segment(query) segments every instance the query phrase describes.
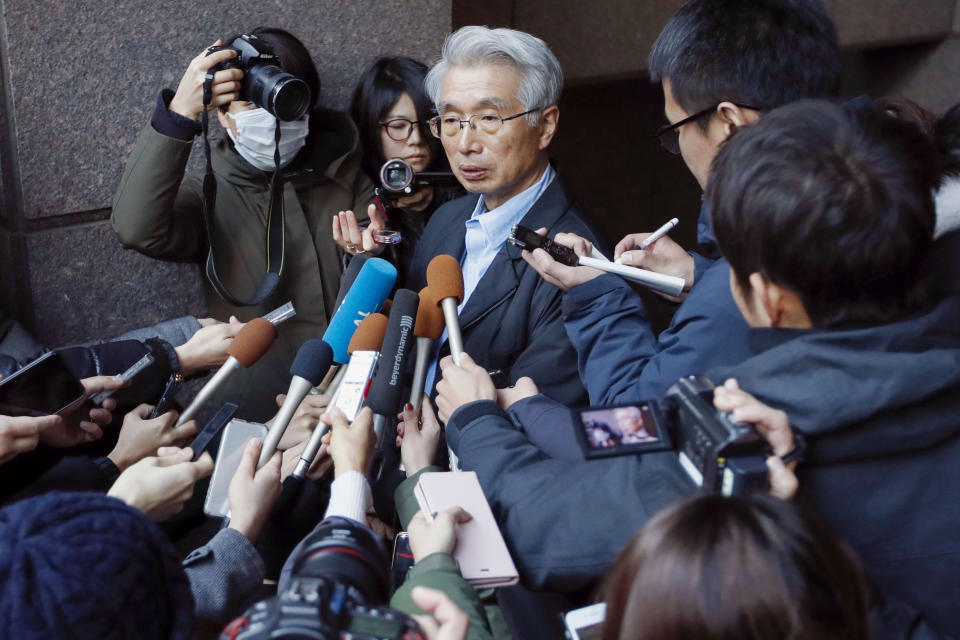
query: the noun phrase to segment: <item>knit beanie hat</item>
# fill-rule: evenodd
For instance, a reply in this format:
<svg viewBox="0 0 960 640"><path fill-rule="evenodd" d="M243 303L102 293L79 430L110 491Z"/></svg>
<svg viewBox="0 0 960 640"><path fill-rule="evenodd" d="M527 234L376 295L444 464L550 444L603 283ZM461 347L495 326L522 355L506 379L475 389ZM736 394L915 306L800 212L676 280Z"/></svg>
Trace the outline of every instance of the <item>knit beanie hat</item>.
<svg viewBox="0 0 960 640"><path fill-rule="evenodd" d="M139 511L114 498L100 494L55 492L15 503L0 510L0 637L15 639L181 640L189 639L193 614L193 601L188 582L176 552L160 530Z"/></svg>

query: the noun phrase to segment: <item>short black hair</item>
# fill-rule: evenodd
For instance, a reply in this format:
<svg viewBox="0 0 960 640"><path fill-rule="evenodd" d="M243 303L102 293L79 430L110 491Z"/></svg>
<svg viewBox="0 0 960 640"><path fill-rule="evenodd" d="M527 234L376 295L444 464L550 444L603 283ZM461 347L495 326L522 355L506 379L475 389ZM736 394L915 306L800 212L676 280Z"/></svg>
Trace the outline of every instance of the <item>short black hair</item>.
<svg viewBox="0 0 960 640"><path fill-rule="evenodd" d="M260 26L248 33L262 39L273 48L275 55L279 58L281 68L306 83L311 95L311 109L317 105L321 89L321 83L318 71L309 51L303 43L291 33L281 28ZM224 44L229 44L236 35L224 40ZM219 109L225 113L229 105L222 105Z"/></svg>
<svg viewBox="0 0 960 640"><path fill-rule="evenodd" d="M836 31L832 21L818 0L692 0L679 9L670 19L655 42L648 59L649 74L653 83L668 79L674 100L690 115L726 100L767 111L799 99L833 97L839 90L841 69Z"/></svg>
<svg viewBox="0 0 960 640"><path fill-rule="evenodd" d="M735 133L724 143L715 159L706 195L718 246L732 268L738 287L749 292L749 276L754 272L798 295L814 326L885 323L917 309L924 293L935 220L932 192L938 182L936 151L931 140L912 124L889 115L873 104L843 106L825 101L802 101L780 108Z"/></svg>
<svg viewBox="0 0 960 640"><path fill-rule="evenodd" d="M379 57L361 76L354 90L350 110L351 116L358 128L363 152L362 167L376 185L379 181L379 171L385 160L380 134L380 123L405 92L409 95L415 107L420 130L420 135L431 151L431 170L441 170L447 167L446 157L439 140L430 133L427 122L434 114L434 105L425 92L424 81L429 67L421 62L407 57Z"/></svg>

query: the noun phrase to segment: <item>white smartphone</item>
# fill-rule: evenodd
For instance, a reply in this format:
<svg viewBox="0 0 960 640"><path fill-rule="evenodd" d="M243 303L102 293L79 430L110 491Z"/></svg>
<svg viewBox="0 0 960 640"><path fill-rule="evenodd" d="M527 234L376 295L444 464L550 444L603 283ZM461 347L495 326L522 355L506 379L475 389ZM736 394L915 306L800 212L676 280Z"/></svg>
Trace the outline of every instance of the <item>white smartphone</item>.
<svg viewBox="0 0 960 640"><path fill-rule="evenodd" d="M211 517L229 517L230 513L229 502L229 486L242 458L242 454L247 442L252 438L264 438L268 430L266 426L262 424L233 419L225 428L204 505L204 512Z"/></svg>
<svg viewBox="0 0 960 640"><path fill-rule="evenodd" d="M602 632L602 627L605 617L606 607L605 603L600 603L569 611L565 614L564 619L567 637L571 640L600 640Z"/></svg>

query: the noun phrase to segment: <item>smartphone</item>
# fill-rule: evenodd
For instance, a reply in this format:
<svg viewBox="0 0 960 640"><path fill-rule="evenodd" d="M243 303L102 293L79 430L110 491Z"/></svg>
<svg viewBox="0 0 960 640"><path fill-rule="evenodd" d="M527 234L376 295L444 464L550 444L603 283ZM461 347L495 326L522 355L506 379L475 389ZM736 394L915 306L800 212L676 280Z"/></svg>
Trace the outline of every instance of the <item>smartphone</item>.
<svg viewBox="0 0 960 640"><path fill-rule="evenodd" d="M213 440L225 427L230 422L238 408L238 405L231 403L225 403L217 413L203 428L189 445L193 452L192 460L197 460L209 446Z"/></svg>
<svg viewBox="0 0 960 640"><path fill-rule="evenodd" d="M353 351L345 374L334 396L331 400L330 406L339 409L349 422L353 421L362 407L380 356L379 352L371 351Z"/></svg>
<svg viewBox="0 0 960 640"><path fill-rule="evenodd" d="M557 243L552 240L516 223L511 229L509 240L514 245L530 251L539 248L544 249L557 261L568 266L578 266L579 258L573 249Z"/></svg>
<svg viewBox="0 0 960 640"><path fill-rule="evenodd" d="M239 465L246 443L252 438L264 438L268 430L266 425L234 419L229 422L224 431L212 476L209 485L204 505L204 512L210 517L229 517L230 513L228 496L230 483Z"/></svg>
<svg viewBox="0 0 960 640"><path fill-rule="evenodd" d="M146 354L118 376L127 384L142 371L154 363L154 357L150 354ZM103 401L112 396L116 389L112 389L102 391L92 396L91 401L98 406L102 405Z"/></svg>
<svg viewBox="0 0 960 640"><path fill-rule="evenodd" d="M409 569L413 567L415 562L410 545L408 532L402 531L397 534L394 541L394 545L393 556L391 566L391 577L394 591L400 587L406 579Z"/></svg>
<svg viewBox="0 0 960 640"><path fill-rule="evenodd" d="M81 383L73 374L62 357L52 350L0 381L0 413L11 416L40 416L69 413L79 407L86 399L85 391Z"/></svg>
<svg viewBox="0 0 960 640"><path fill-rule="evenodd" d="M564 616L566 635L571 640L599 640L602 636L602 626L605 619L606 606L604 602L569 611Z"/></svg>
<svg viewBox="0 0 960 640"><path fill-rule="evenodd" d="M672 450L672 445L667 428L667 420L660 406L654 402L643 404L628 404L575 410L576 422L575 429L586 459L593 458Z"/></svg>

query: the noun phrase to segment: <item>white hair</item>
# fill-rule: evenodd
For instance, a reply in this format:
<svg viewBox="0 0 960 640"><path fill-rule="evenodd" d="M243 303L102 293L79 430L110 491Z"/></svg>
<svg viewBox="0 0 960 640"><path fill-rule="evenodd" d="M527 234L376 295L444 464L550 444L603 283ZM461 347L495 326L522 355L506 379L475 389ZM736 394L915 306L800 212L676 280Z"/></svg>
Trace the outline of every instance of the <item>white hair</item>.
<svg viewBox="0 0 960 640"><path fill-rule="evenodd" d="M444 42L440 58L432 67L425 78L425 91L439 110L442 86L446 74L451 66L478 66L482 64L508 64L519 70L522 75L521 85L516 97L525 106L524 110L543 109L558 102L563 87L563 73L558 60L543 40L524 32L506 28L491 29L484 26L466 26L449 35ZM532 126L538 124L540 111L526 115L526 122Z"/></svg>

